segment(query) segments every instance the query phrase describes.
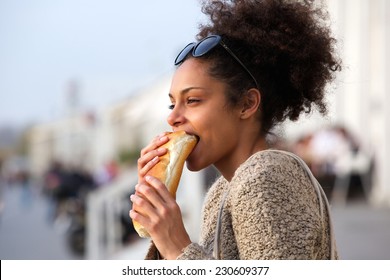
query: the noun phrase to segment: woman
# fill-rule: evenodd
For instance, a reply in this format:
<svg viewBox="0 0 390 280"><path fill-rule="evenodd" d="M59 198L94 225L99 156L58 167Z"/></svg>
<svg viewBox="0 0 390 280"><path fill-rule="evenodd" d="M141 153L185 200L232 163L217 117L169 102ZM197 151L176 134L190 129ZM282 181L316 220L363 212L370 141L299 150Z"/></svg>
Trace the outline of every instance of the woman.
<svg viewBox="0 0 390 280"><path fill-rule="evenodd" d="M141 151L141 156L138 162L139 182L136 188L136 194L131 196L133 207L129 216L144 226L150 232L153 242L146 259L166 258L172 259L328 259L337 257L326 199L309 172L299 160L292 155L268 149L266 137L274 127L287 119L296 121L302 112L310 112L313 106L325 114L324 89L340 66L333 51L334 41L327 26L323 24L326 18L321 9L310 2L273 0L259 1L210 1L204 3L203 12L210 16L210 23L200 27L199 41L188 45L178 55L175 62L178 67L172 80L169 96L172 110L167 121L174 131L184 130L199 137L199 142L187 160L187 167L194 172L214 164L222 175L211 187L206 197L202 214L201 234L199 243L192 242L185 229L179 207L161 182L155 178L145 175L158 161L158 157L166 153L165 149L159 147L168 141L166 136L160 135Z"/></svg>

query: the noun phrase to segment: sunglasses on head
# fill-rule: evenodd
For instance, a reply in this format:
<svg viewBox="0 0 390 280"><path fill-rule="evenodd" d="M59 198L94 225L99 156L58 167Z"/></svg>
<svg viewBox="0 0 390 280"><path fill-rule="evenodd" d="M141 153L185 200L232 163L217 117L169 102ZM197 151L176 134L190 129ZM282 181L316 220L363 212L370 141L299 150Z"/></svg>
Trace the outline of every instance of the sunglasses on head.
<svg viewBox="0 0 390 280"><path fill-rule="evenodd" d="M255 84L257 89L259 89L258 83L255 78L243 63L228 47L222 40L221 36L217 35L211 35L207 37L198 42L193 42L189 44L185 47L183 49L178 55L175 60L175 65L178 65L182 63L190 52L192 51L192 57L200 57L206 54L216 47L218 44L222 46L243 68L249 75L253 80Z"/></svg>

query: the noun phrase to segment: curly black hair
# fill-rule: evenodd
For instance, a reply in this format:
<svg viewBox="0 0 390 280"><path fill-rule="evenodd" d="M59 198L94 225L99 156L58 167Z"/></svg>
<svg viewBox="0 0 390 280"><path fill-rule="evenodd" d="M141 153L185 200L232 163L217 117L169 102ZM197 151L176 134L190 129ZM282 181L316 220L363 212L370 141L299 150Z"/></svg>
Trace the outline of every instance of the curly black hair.
<svg viewBox="0 0 390 280"><path fill-rule="evenodd" d="M262 133L267 134L278 124L287 119L294 121L304 112L311 112L313 106L317 108L321 114L326 114L327 108L324 95L327 83L334 79L335 72L341 70L341 63L336 54L335 49L336 40L332 37L328 21L328 15L324 9L313 1L274 0L211 0L202 2L202 12L209 16L210 22L199 25L199 32L197 36L198 40L213 34L220 35L228 46L246 66L257 80L262 99L259 116L262 124ZM237 66L237 62L220 47L214 51L202 58L210 61L210 74L223 80L228 84L229 104L234 105L240 101L242 95L250 88L254 87L253 79L244 71Z"/></svg>

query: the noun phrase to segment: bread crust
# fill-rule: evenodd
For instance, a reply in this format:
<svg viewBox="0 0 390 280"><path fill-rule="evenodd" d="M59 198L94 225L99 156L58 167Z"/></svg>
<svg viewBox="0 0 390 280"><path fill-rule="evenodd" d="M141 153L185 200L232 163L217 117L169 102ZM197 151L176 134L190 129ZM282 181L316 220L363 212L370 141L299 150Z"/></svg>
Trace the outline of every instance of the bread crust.
<svg viewBox="0 0 390 280"><path fill-rule="evenodd" d="M166 134L170 140L162 146L167 149L167 153L159 157L159 162L146 174L157 178L165 184L172 197L176 199L176 194L184 166L185 161L197 144L197 137L188 134L184 131L177 131ZM133 220L133 225L139 236L145 238L150 237L149 233L137 222Z"/></svg>

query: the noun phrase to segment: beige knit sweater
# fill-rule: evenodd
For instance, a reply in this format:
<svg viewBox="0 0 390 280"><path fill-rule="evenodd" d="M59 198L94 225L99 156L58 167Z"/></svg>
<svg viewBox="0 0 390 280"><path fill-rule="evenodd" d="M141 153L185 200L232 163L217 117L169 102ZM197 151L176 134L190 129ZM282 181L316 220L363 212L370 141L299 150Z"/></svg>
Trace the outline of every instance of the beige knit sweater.
<svg viewBox="0 0 390 280"><path fill-rule="evenodd" d="M274 151L266 150L253 155L237 169L233 178L230 183L221 176L211 187L206 197L202 213L200 238L198 243L193 243L186 247L178 258L184 260L207 259L213 259L213 251L217 219L223 194L228 191L222 213L220 252L221 259L330 259L330 237L329 216L324 206L321 211L319 200L314 187L304 168L291 156ZM145 259L156 259L158 254L156 248L152 245Z"/></svg>

